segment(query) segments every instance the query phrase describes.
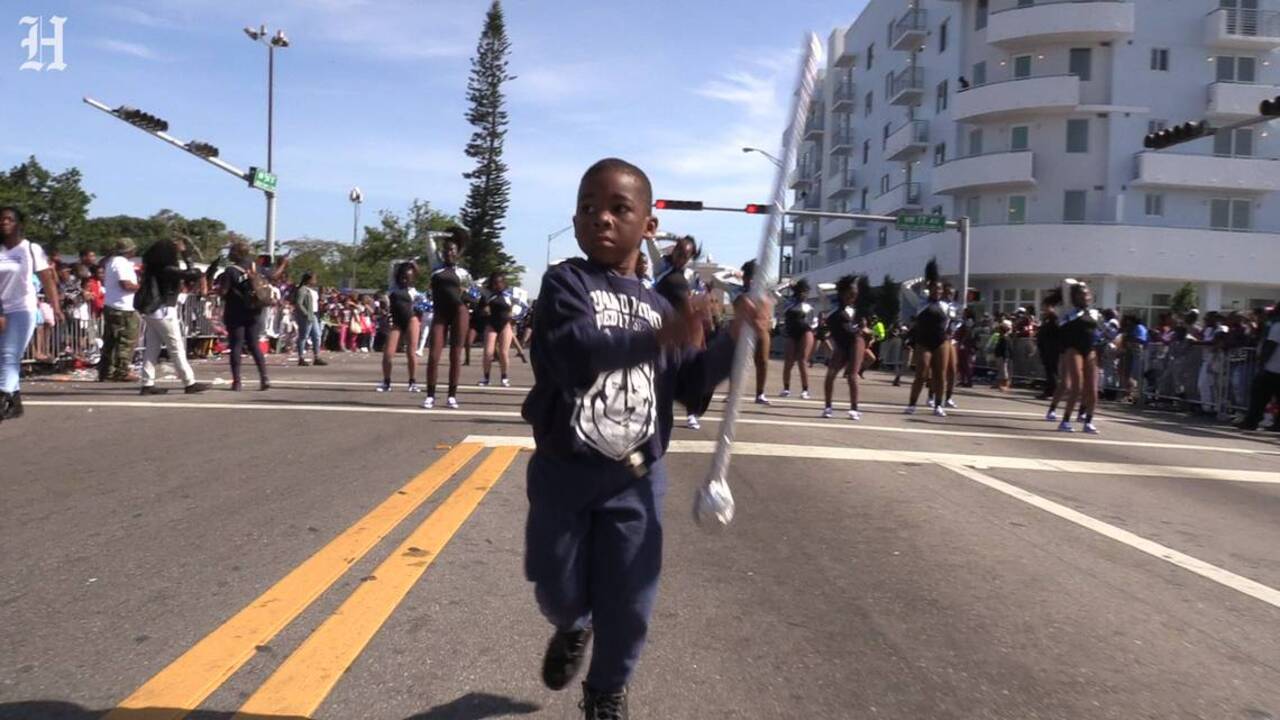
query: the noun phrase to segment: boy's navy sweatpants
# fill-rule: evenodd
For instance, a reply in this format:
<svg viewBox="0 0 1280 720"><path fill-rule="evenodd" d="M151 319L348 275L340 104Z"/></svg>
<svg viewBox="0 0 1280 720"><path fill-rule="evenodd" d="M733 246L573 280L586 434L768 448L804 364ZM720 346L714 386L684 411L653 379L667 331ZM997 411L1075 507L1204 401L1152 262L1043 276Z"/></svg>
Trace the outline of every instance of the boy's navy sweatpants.
<svg viewBox="0 0 1280 720"><path fill-rule="evenodd" d="M581 464L535 452L528 465L527 490L530 507L526 532L526 576L535 585L535 596L543 615L559 630L575 630L592 624L595 642L586 682L593 690L611 692L626 687L644 646L660 574L662 554L661 507L667 484L664 462L658 459L644 478L637 478L631 469L619 464Z"/></svg>

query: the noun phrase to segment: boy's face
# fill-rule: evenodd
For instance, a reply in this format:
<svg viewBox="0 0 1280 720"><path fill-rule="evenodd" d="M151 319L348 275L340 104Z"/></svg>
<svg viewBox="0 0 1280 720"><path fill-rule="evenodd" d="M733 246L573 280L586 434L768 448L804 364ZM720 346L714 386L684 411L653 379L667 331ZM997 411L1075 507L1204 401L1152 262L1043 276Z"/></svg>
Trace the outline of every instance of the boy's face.
<svg viewBox="0 0 1280 720"><path fill-rule="evenodd" d="M632 269L632 263L643 239L654 234L658 226L658 219L651 214L647 195L641 182L629 173L606 169L583 178L579 189L577 206L573 223L579 246L592 261L615 268Z"/></svg>

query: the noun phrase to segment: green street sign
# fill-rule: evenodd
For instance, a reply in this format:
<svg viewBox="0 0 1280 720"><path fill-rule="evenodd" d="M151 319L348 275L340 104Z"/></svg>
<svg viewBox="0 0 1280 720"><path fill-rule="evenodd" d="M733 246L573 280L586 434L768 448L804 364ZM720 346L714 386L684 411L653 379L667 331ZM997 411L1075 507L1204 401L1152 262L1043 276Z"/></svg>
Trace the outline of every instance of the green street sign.
<svg viewBox="0 0 1280 720"><path fill-rule="evenodd" d="M945 229L946 225L946 218L942 215L927 215L918 214L914 215L898 215L896 218L895 227L899 230L913 230L940 231Z"/></svg>
<svg viewBox="0 0 1280 720"><path fill-rule="evenodd" d="M278 179L276 175L260 168L252 167L249 169L250 175L250 186L268 192L275 192Z"/></svg>

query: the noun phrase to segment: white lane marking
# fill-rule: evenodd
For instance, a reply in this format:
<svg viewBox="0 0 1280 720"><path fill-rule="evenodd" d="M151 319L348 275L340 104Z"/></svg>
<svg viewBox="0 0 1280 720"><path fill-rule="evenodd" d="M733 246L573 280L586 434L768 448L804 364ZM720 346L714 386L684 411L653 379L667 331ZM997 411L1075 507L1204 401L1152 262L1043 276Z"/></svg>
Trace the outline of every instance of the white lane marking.
<svg viewBox="0 0 1280 720"><path fill-rule="evenodd" d="M1171 478L1275 484L1280 484L1280 472L1193 467L1178 465L1131 464L949 453L747 442L734 442L733 452L737 455L893 463L936 464L984 469L1002 469L1100 475ZM533 439L523 436L469 435L464 441L484 443L488 446L514 445L533 448ZM715 446L713 441L672 440L668 450L673 453L713 453Z"/></svg>
<svg viewBox="0 0 1280 720"><path fill-rule="evenodd" d="M1084 444L1244 455L1277 456L1280 451L1226 446L1212 446L1140 441L1113 440L1084 435L996 433L946 429L942 425L924 428L913 428L832 421L817 421L766 419L747 416L738 418L740 423L750 425L830 429L876 433L889 433L1076 444ZM68 406L188 409L230 409L438 415L521 418L521 413L516 411L472 410L462 408L455 410L440 408L429 410L405 407L379 406L324 405L192 402L169 401L27 400L26 406ZM721 422L721 416L707 415L700 419L707 422Z"/></svg>
<svg viewBox="0 0 1280 720"><path fill-rule="evenodd" d="M383 407L289 404L263 404L251 402L237 403L146 401L44 401L24 400L24 406L107 407L176 409L216 409L266 411L304 411L383 414L446 415L465 417L502 417L521 418L521 413L512 411L498 411L409 408Z"/></svg>
<svg viewBox="0 0 1280 720"><path fill-rule="evenodd" d="M943 464L947 468L962 476L1111 539L1276 607L1280 608L1280 591L1150 540L1118 527L1096 519L1018 487L967 467Z"/></svg>

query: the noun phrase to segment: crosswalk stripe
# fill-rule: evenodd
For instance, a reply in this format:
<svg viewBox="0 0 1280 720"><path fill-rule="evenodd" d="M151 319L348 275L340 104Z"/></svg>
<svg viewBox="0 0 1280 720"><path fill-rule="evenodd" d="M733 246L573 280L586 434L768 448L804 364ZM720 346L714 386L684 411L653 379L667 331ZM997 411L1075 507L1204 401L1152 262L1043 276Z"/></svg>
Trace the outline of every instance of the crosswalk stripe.
<svg viewBox="0 0 1280 720"><path fill-rule="evenodd" d="M948 429L945 422L931 423L932 427L904 427L848 422L837 420L791 420L762 418L749 415L739 417L738 424L789 427L807 427L858 432L951 436L1067 444L1088 444L1246 455L1280 455L1280 450L1226 445L1218 446L1107 439L1094 436L1045 432L1041 434L1012 432L1000 433ZM176 401L86 401L27 401L26 406L171 409L211 409L257 411L293 411L466 417L523 419L519 411L456 409L424 409L411 407L343 405L325 405L230 403ZM700 418L705 422L719 422L722 418L713 414ZM1049 423L1037 422L1032 427L1048 427Z"/></svg>
<svg viewBox="0 0 1280 720"><path fill-rule="evenodd" d="M1016 486L972 469L959 466L944 466L957 474L1085 528L1261 601L1280 608L1280 591L1150 540L1047 499Z"/></svg>
<svg viewBox="0 0 1280 720"><path fill-rule="evenodd" d="M480 443L461 443L448 452L245 607L118 704L103 720L179 720L195 709L254 655L256 647L267 643L300 614L375 545L484 448Z"/></svg>
<svg viewBox="0 0 1280 720"><path fill-rule="evenodd" d="M371 574L331 616L326 619L244 704L233 720L247 720L260 717L310 717L444 547L476 508L513 461L520 449L508 446L496 448L462 484Z"/></svg>
<svg viewBox="0 0 1280 720"><path fill-rule="evenodd" d="M919 464L930 463L985 469L1006 469L1083 474L1176 478L1272 484L1280 484L1280 472L1192 466L1117 463L920 451L884 450L879 449L747 442L734 442L733 455ZM469 435L464 441L481 443L488 447L512 446L522 448L534 448L533 438L524 436ZM674 440L669 445L669 453L709 454L715 450L715 442Z"/></svg>

